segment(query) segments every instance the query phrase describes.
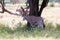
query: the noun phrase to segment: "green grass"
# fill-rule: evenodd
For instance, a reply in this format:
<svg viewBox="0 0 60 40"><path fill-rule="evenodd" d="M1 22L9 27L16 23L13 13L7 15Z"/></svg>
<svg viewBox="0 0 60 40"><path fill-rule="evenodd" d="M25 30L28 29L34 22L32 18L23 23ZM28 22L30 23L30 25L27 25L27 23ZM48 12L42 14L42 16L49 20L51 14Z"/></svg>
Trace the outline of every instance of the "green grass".
<svg viewBox="0 0 60 40"><path fill-rule="evenodd" d="M45 29L42 30L41 28L35 27L30 30L29 31L26 25L22 27L20 27L21 25L17 27L14 31L15 31L15 35L18 37L22 36L27 37L31 37L29 36L36 37L49 37L60 38L60 24L57 24L55 28L52 23L45 23L46 26Z"/></svg>
<svg viewBox="0 0 60 40"><path fill-rule="evenodd" d="M46 27L44 27L46 28L42 30L41 28L35 27L33 27L30 31L29 28L25 25L23 25L20 23L16 26L17 27L13 29L13 30L7 26L1 25L0 26L0 39L1 37L4 38L13 38L14 37L19 38L23 36L24 37L47 37L45 38L51 37L56 38L60 38L60 24L56 24L56 27L53 26L52 23L49 23L45 22Z"/></svg>
<svg viewBox="0 0 60 40"><path fill-rule="evenodd" d="M9 35L13 34L13 30L10 30L12 29L7 26L1 25L0 26L0 37L7 37Z"/></svg>

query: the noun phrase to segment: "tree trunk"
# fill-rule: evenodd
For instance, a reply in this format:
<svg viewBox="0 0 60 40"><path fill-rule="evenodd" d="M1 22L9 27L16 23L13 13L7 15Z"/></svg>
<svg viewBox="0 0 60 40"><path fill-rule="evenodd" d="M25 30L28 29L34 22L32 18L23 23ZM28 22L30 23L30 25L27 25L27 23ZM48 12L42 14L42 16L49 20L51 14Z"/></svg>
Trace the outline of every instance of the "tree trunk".
<svg viewBox="0 0 60 40"><path fill-rule="evenodd" d="M30 0L29 4L30 8L30 12L29 15L32 16L39 16L37 17L41 16L43 9L46 7L49 0L43 0L40 10L39 7L39 0ZM30 24L28 21L28 26L30 26ZM32 27L30 27L30 28L31 28Z"/></svg>
<svg viewBox="0 0 60 40"><path fill-rule="evenodd" d="M29 4L30 6L30 14L29 15L33 16L31 15L35 16L39 16L36 14L38 14L39 6L39 0L30 0Z"/></svg>
<svg viewBox="0 0 60 40"><path fill-rule="evenodd" d="M4 0L1 0L0 2L2 6L2 10L1 13L4 13L5 7L4 9L5 2L4 4Z"/></svg>
<svg viewBox="0 0 60 40"><path fill-rule="evenodd" d="M2 12L4 13L5 8L4 7L5 5L4 0L2 2Z"/></svg>
<svg viewBox="0 0 60 40"><path fill-rule="evenodd" d="M30 8L30 12L29 15L32 16L38 16L39 4L39 0L30 0L29 3ZM31 27L29 22L28 21L27 26L29 26L30 29Z"/></svg>
<svg viewBox="0 0 60 40"><path fill-rule="evenodd" d="M43 10L47 5L49 1L50 0L43 0L41 7L39 10L38 16L41 16Z"/></svg>

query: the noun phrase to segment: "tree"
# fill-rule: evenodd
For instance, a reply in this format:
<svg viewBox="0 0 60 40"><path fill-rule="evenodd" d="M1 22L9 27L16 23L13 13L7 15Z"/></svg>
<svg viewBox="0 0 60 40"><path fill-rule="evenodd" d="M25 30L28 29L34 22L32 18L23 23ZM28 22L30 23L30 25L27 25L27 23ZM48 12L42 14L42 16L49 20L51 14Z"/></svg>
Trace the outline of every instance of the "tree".
<svg viewBox="0 0 60 40"><path fill-rule="evenodd" d="M38 16L41 16L43 10L47 5L49 1L50 0L43 0L41 7L39 10Z"/></svg>
<svg viewBox="0 0 60 40"><path fill-rule="evenodd" d="M43 9L46 7L49 1L49 0L43 0L42 5L41 5L41 8L39 9L39 0L31 0L29 1L30 12L29 12L29 15L30 17L27 16L27 18L26 18L26 16L25 17L26 19L27 19L28 22L28 24L26 25L31 26L31 23L29 23L29 21L31 21L31 20L35 22L32 22L33 24L36 23L36 22L39 23L40 21L36 21L37 20L27 19L27 18L32 18L33 17L33 19L37 19L40 20L40 18L42 19L41 21L43 21L43 18L41 18L41 14L42 14ZM11 14L11 12L4 8L4 0L1 1L1 4L2 4L2 9L3 11L2 12L4 12L4 11L7 12ZM44 25L44 22L43 25ZM34 18L34 17L36 17ZM40 18L39 18L40 17Z"/></svg>
<svg viewBox="0 0 60 40"><path fill-rule="evenodd" d="M39 16L41 16L43 10L47 5L49 1L50 0L43 0L40 10L39 7L39 0L30 0L29 4L30 6L30 15Z"/></svg>
<svg viewBox="0 0 60 40"><path fill-rule="evenodd" d="M0 4L2 5L2 9L1 13L4 13L5 8L4 7L4 3L5 5L4 0L0 0Z"/></svg>
<svg viewBox="0 0 60 40"><path fill-rule="evenodd" d="M30 8L30 12L29 15L32 16L37 16L35 17L39 16L37 17L41 16L43 10L47 5L49 1L50 0L43 0L40 10L39 7L39 0L30 0L29 3ZM30 26L30 23L28 21L28 26Z"/></svg>
<svg viewBox="0 0 60 40"><path fill-rule="evenodd" d="M30 4L30 15L32 15L37 16L37 15L39 8L39 3L38 5L39 1L40 0L31 0L29 4Z"/></svg>

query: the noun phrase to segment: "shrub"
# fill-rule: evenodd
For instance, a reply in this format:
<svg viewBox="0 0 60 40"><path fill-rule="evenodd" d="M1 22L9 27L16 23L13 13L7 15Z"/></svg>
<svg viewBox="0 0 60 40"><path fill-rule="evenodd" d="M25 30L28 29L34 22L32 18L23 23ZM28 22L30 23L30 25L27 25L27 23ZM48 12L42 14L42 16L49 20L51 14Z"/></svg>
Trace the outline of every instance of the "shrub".
<svg viewBox="0 0 60 40"><path fill-rule="evenodd" d="M54 7L55 6L53 1L52 3L51 1L50 6L50 7Z"/></svg>

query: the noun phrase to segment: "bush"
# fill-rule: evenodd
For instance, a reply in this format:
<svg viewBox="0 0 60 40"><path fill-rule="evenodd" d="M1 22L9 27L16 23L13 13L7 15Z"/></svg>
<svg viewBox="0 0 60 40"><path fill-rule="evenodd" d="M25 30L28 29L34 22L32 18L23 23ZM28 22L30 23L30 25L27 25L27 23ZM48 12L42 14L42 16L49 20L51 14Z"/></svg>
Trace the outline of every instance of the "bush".
<svg viewBox="0 0 60 40"><path fill-rule="evenodd" d="M54 7L55 6L53 1L52 3L51 1L50 6L50 7Z"/></svg>

